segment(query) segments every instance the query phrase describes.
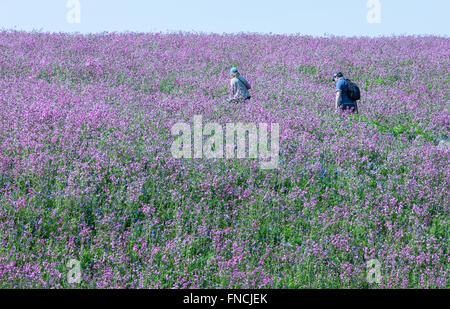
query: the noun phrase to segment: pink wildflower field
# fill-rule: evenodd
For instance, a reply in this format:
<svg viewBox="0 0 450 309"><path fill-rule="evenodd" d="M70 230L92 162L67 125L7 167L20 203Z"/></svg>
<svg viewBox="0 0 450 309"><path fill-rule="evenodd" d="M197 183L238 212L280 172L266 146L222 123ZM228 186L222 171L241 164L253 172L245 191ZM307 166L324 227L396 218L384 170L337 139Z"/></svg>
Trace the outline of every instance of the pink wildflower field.
<svg viewBox="0 0 450 309"><path fill-rule="evenodd" d="M5 31L0 34L0 288L245 288L449 288L449 131L450 38L427 36L355 38L247 34L225 35L186 33L161 34L113 33L90 35ZM280 127L279 163L276 169L262 170L258 159L177 159L171 154L172 126L179 121L192 124L194 115L202 115L204 123L278 123ZM334 112L335 86L330 77L337 70L361 86L359 115L339 114ZM251 101L227 103L230 67L236 67L251 84ZM82 280L75 285L68 282L68 260L80 261ZM367 281L367 261L379 260L381 280L375 284Z"/></svg>

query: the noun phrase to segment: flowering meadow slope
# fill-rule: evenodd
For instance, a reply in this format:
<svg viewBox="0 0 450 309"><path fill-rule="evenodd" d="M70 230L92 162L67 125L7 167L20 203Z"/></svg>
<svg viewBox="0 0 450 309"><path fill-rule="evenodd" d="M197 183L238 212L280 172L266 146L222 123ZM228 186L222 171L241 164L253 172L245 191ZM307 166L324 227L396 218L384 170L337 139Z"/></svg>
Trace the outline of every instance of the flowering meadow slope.
<svg viewBox="0 0 450 309"><path fill-rule="evenodd" d="M74 35L12 32L0 32L0 287L198 288L407 287L449 288L449 234L449 163L448 138L449 127L450 39L435 37L349 38L317 38L298 36L168 34L130 34ZM174 159L170 153L172 125L178 121L191 122L194 115L202 115L204 122L280 123L280 164L276 170L261 170L258 160L218 159ZM335 93L330 74L338 70L359 84L362 91L359 116L336 115L333 109ZM253 86L251 102L227 104L228 70L236 65ZM77 284L68 284L68 260L80 260L83 280ZM367 281L367 260L380 261L381 283Z"/></svg>

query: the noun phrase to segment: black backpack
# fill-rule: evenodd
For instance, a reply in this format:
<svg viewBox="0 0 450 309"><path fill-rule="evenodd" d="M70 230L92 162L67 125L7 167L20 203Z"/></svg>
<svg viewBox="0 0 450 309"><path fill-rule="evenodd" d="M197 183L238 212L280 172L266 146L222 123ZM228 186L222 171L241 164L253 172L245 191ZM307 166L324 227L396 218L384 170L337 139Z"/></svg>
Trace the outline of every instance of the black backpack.
<svg viewBox="0 0 450 309"><path fill-rule="evenodd" d="M348 87L347 94L350 99L350 100L355 101L360 100L361 96L360 95L360 90L357 84L348 79L346 79Z"/></svg>

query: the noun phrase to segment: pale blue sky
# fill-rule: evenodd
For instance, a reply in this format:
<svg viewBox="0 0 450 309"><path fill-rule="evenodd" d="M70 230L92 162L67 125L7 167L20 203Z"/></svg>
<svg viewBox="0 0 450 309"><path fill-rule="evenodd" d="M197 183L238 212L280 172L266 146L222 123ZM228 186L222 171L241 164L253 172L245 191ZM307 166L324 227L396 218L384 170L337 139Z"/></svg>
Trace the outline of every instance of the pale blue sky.
<svg viewBox="0 0 450 309"><path fill-rule="evenodd" d="M328 35L369 36L414 34L419 35L432 34L448 37L450 26L450 0L378 0L381 4L381 23L367 23L367 0L271 0L228 0L224 1L214 0L78 0L81 4L81 24L69 24L66 19L69 10L66 6L67 0L0 0L0 29L35 30L50 32L75 32L88 33L120 31L152 32L167 31L194 31L224 33L248 32L273 33L297 33L318 36Z"/></svg>

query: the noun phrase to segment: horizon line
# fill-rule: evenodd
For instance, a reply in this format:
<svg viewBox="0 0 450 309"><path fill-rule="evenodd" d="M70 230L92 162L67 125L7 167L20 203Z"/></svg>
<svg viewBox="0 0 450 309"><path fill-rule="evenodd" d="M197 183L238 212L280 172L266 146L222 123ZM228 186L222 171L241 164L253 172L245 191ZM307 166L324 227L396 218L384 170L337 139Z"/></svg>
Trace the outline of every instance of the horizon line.
<svg viewBox="0 0 450 309"><path fill-rule="evenodd" d="M178 34L189 35L193 34L198 35L236 36L243 35L270 36L274 37L276 36L299 37L326 38L340 38L345 39L358 38L362 39L373 38L392 38L409 37L422 38L427 37L450 38L450 36L446 34L431 34L427 33L419 34L407 34L409 33L399 34L393 33L389 35L382 34L378 35L340 35L329 33L325 33L322 35L315 35L297 32L295 33L283 33L261 32L244 31L236 32L215 32L191 30L188 31L184 30L179 30L151 31L147 32L130 30L118 31L100 31L90 32L68 31L54 31L39 29L28 30L20 29L14 29L0 28L0 33L23 33L32 34L36 33L53 35L60 34L77 36L108 35L114 34L125 35L133 34L144 35L160 34L167 35L173 35Z"/></svg>

